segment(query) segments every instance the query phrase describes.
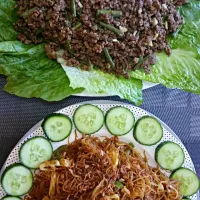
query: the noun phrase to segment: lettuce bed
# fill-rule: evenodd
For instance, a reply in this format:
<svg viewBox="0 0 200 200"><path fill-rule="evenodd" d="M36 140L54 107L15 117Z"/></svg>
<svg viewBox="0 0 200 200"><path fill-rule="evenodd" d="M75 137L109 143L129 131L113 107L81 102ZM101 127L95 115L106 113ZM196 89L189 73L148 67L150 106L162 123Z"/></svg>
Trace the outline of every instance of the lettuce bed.
<svg viewBox="0 0 200 200"><path fill-rule="evenodd" d="M79 93L85 90L91 93L105 93L109 95L117 95L138 105L142 102L142 80L146 80L151 82L160 83L171 88L176 88L195 93L200 94L200 18L200 2L196 0L191 1L180 9L180 13L185 16L185 23L180 30L172 35L169 39L172 49L172 55L169 57L163 53L158 53L156 66L152 66L152 72L149 76L142 70L131 72L131 79L117 78L113 75L103 73L103 72L94 70L90 72L82 71L76 68L68 67L63 67L55 61L48 59L44 51L44 45L24 45L16 39L17 34L13 28L13 24L17 18L16 11L14 8L15 0L0 0L0 74L7 76L7 83L3 89L9 93L28 98L34 97L41 98L48 101L59 101L73 94Z"/></svg>

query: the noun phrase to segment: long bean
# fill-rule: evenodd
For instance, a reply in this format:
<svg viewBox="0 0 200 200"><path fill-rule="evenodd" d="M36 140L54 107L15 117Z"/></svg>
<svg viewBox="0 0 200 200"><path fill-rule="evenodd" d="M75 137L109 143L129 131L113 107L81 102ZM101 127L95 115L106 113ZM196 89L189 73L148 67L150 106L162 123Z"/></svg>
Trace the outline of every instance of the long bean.
<svg viewBox="0 0 200 200"><path fill-rule="evenodd" d="M79 21L73 28L73 30L75 30L79 29L82 25L81 21L80 23Z"/></svg>
<svg viewBox="0 0 200 200"><path fill-rule="evenodd" d="M102 10L97 10L97 16L105 14L113 15L111 16L115 17L119 17L123 14L121 13L123 12L115 10L111 10L101 9Z"/></svg>
<svg viewBox="0 0 200 200"><path fill-rule="evenodd" d="M33 8L32 8L28 10L21 14L22 17L26 19L27 18L36 10L38 9L35 7Z"/></svg>
<svg viewBox="0 0 200 200"><path fill-rule="evenodd" d="M111 56L110 55L108 48L104 48L104 50L103 50L106 58L109 63L112 67L115 67L115 63L113 61Z"/></svg>
<svg viewBox="0 0 200 200"><path fill-rule="evenodd" d="M78 16L77 15L76 8L76 0L71 0L71 10L74 17Z"/></svg>
<svg viewBox="0 0 200 200"><path fill-rule="evenodd" d="M143 57L142 55L140 58L139 56L139 60L138 62L134 67L135 69L139 69L137 68L140 67L149 57L150 56Z"/></svg>
<svg viewBox="0 0 200 200"><path fill-rule="evenodd" d="M114 27L113 25L104 23L105 22L100 22L100 26L101 26L115 33L120 36L123 36L124 34L122 31Z"/></svg>
<svg viewBox="0 0 200 200"><path fill-rule="evenodd" d="M69 53L72 55L74 54L74 49L72 48L69 40L66 41L66 46Z"/></svg>

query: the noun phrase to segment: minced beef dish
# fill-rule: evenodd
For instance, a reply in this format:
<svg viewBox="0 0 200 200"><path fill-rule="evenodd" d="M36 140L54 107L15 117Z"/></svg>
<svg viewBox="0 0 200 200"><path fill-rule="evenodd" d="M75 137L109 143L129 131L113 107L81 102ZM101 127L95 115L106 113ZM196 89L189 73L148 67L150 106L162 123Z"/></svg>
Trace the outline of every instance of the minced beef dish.
<svg viewBox="0 0 200 200"><path fill-rule="evenodd" d="M166 38L171 32L175 32L183 22L183 18L177 13L177 8L186 2L186 0L93 0L18 0L16 6L18 10L19 19L14 26L19 33L18 37L20 41L26 44L32 44L45 43L45 48L47 55L50 59L56 59L60 49L63 49L62 56L68 66L72 66L79 67L85 70L89 70L94 67L108 73L112 73L118 76L123 76L129 79L129 72L139 68L144 68L146 73L150 73L150 65L156 62L155 52L164 50L169 56L171 51Z"/></svg>

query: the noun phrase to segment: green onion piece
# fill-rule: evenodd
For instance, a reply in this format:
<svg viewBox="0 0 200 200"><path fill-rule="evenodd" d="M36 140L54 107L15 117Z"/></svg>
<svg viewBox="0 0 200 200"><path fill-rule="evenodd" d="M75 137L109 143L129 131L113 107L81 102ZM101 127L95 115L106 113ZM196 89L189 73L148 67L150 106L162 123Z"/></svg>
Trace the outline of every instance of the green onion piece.
<svg viewBox="0 0 200 200"><path fill-rule="evenodd" d="M131 141L129 144L130 147L134 148L135 147L133 143Z"/></svg>
<svg viewBox="0 0 200 200"><path fill-rule="evenodd" d="M76 17L76 0L71 0L71 10L74 17Z"/></svg>
<svg viewBox="0 0 200 200"><path fill-rule="evenodd" d="M120 36L123 36L124 34L122 31L114 27L113 25L104 23L105 22L100 22L100 26L101 26L107 29L108 30L109 30Z"/></svg>
<svg viewBox="0 0 200 200"><path fill-rule="evenodd" d="M26 19L27 18L38 8L35 7L33 8L32 8L28 10L21 14L22 17Z"/></svg>
<svg viewBox="0 0 200 200"><path fill-rule="evenodd" d="M104 50L103 50L106 58L109 63L112 67L115 67L115 64L112 59L109 53L108 48L104 48Z"/></svg>
<svg viewBox="0 0 200 200"><path fill-rule="evenodd" d="M123 188L124 185L119 181L115 181L114 185L116 186L118 190Z"/></svg>
<svg viewBox="0 0 200 200"><path fill-rule="evenodd" d="M97 16L103 15L104 14L108 14L113 16L114 17L119 17L123 14L122 13L121 11L114 10L110 10L100 9L102 10L97 10Z"/></svg>
<svg viewBox="0 0 200 200"><path fill-rule="evenodd" d="M73 30L75 30L79 29L82 25L81 21L80 23L79 21L73 28Z"/></svg>
<svg viewBox="0 0 200 200"><path fill-rule="evenodd" d="M69 53L73 55L74 53L74 52L73 48L72 48L69 40L66 41L66 46Z"/></svg>

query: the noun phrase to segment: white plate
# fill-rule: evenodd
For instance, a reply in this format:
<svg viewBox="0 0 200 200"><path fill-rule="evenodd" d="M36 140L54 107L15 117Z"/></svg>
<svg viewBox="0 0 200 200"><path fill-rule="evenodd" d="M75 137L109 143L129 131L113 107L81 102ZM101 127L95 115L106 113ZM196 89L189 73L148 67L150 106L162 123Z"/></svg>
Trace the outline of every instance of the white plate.
<svg viewBox="0 0 200 200"><path fill-rule="evenodd" d="M1 176L4 170L10 165L14 163L19 162L19 157L18 153L21 146L26 140L35 136L44 136L44 134L41 127L40 126L42 122L41 120L39 123L35 125L32 129L30 129L18 143L11 152L1 170L0 175ZM148 115L154 116L153 115L142 109L128 104L122 104L121 102L109 101L92 101L88 102L85 102L81 104L88 103L91 103L96 105L104 111L104 113L109 109L115 106L120 105L129 108L133 113L136 119L136 120L143 116ZM183 144L173 131L168 127L165 123L158 119L162 125L163 127L164 132L163 137L161 141L171 141L175 142L181 146L184 151L185 155L185 161L183 165L185 167L189 168L195 172L195 169L192 161L186 149ZM132 131L127 134L127 135L118 137L121 141L130 142L134 144L136 149L138 149L142 154L145 149L145 151L149 161L150 166L156 166L156 164L154 158L155 149L156 145L150 147L142 145L141 145L134 140L133 136ZM73 114L76 109L80 104L74 104L76 105L69 106L57 112L61 113L68 115L71 119L73 115ZM96 136L103 136L112 137L112 136L107 130L104 126L99 132L94 134ZM61 142L53 143L52 144L54 149L55 149L64 144L66 144L68 139L65 140ZM74 132L74 126L73 129L71 136L70 134L70 142L74 141L75 135L73 134ZM5 194L5 193L0 185L0 198L2 198ZM198 200L199 194L196 194L191 197L191 200ZM162 171L166 174L169 175L166 171ZM79 137L81 137L81 134L78 134Z"/></svg>

